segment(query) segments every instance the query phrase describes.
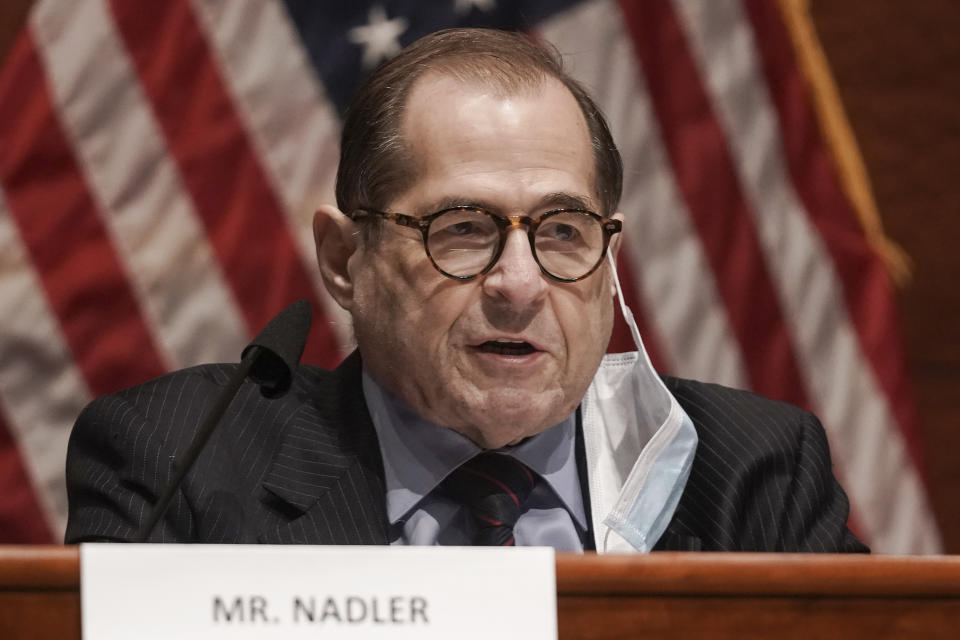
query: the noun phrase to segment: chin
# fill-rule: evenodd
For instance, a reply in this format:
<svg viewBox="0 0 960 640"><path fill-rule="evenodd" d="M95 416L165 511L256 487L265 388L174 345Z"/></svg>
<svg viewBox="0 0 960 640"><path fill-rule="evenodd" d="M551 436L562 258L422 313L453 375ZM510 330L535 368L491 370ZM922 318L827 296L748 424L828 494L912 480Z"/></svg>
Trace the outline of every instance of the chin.
<svg viewBox="0 0 960 640"><path fill-rule="evenodd" d="M527 438L537 434L562 421L570 412L557 411L556 403L544 403L541 397L538 402L528 397L521 402L495 402L473 412L475 419L470 421L470 432L463 432L467 437L485 449L496 449L516 444Z"/></svg>
<svg viewBox="0 0 960 640"><path fill-rule="evenodd" d="M463 434L484 450L495 450L518 444L533 434L497 433L481 432L480 431L470 434Z"/></svg>

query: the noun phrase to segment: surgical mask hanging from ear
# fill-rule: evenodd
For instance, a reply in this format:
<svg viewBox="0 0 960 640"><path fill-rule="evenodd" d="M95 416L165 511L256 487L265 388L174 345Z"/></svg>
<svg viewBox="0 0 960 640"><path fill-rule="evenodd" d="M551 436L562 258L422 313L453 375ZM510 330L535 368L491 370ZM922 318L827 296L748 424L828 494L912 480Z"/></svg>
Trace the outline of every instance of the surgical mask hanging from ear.
<svg viewBox="0 0 960 640"><path fill-rule="evenodd" d="M583 423L594 531L598 550L603 552L650 551L665 530L678 504L690 472L697 444L697 435L693 424L654 370L645 349L631 310L625 304L612 253L607 254L620 308L635 343L636 351L605 356L584 399Z"/></svg>
<svg viewBox="0 0 960 640"><path fill-rule="evenodd" d="M615 261L612 252L607 252L607 259L615 286L617 300L623 317L629 329L638 353L642 355L645 360L648 367L653 370L652 364L649 360L642 341L637 324L630 308L626 305L621 286Z"/></svg>

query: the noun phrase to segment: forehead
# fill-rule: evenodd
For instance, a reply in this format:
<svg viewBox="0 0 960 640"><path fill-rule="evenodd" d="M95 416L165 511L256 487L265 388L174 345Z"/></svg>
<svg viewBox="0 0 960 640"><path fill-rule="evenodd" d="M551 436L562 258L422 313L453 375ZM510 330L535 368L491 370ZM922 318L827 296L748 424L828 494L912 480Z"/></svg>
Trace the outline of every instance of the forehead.
<svg viewBox="0 0 960 640"><path fill-rule="evenodd" d="M568 89L555 79L547 77L540 85L508 91L479 82L468 82L437 74L426 74L413 85L404 114L401 131L414 163L414 185L401 199L425 201L431 198L501 198L513 206L523 207L548 193L568 193L589 202L594 202L594 162L588 127L577 102Z"/></svg>

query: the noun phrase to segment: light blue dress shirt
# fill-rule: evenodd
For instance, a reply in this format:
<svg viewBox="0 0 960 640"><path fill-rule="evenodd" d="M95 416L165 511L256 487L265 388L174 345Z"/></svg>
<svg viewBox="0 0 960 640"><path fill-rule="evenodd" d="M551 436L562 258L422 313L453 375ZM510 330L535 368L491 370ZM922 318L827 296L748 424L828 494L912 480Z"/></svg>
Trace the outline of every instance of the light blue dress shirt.
<svg viewBox="0 0 960 640"><path fill-rule="evenodd" d="M376 430L384 466L387 510L391 530L392 544L411 545L469 545L475 529L472 518L466 508L448 498L430 494L448 474L482 450L461 434L423 419L364 372L362 381L364 396ZM504 448L499 452L516 457L546 480L538 484L528 502L527 508L514 527L516 543L522 546L550 546L559 551L582 551L587 524L576 461L575 415L571 414L562 422L514 446Z"/></svg>

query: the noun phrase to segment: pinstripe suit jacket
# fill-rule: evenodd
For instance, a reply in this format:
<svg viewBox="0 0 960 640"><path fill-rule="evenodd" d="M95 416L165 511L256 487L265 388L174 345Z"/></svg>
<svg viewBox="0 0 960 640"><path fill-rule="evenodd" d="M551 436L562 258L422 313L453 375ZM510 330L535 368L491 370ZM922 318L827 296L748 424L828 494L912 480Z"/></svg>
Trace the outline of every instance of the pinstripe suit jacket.
<svg viewBox="0 0 960 640"><path fill-rule="evenodd" d="M307 544L385 544L389 539L382 464L374 428L362 395L359 356L355 353L333 372L302 365L289 394L280 400L264 400L255 385L245 384L177 494L150 540L172 542ZM847 498L833 477L824 432L814 417L797 409L743 392L694 382L668 379L668 385L697 427L700 443L689 482L659 549L692 550L852 551L864 550L846 528ZM207 365L179 371L92 402L80 416L71 435L67 460L69 511L66 541L129 540L172 474L178 455L185 451L213 395L224 385L235 365Z"/></svg>

